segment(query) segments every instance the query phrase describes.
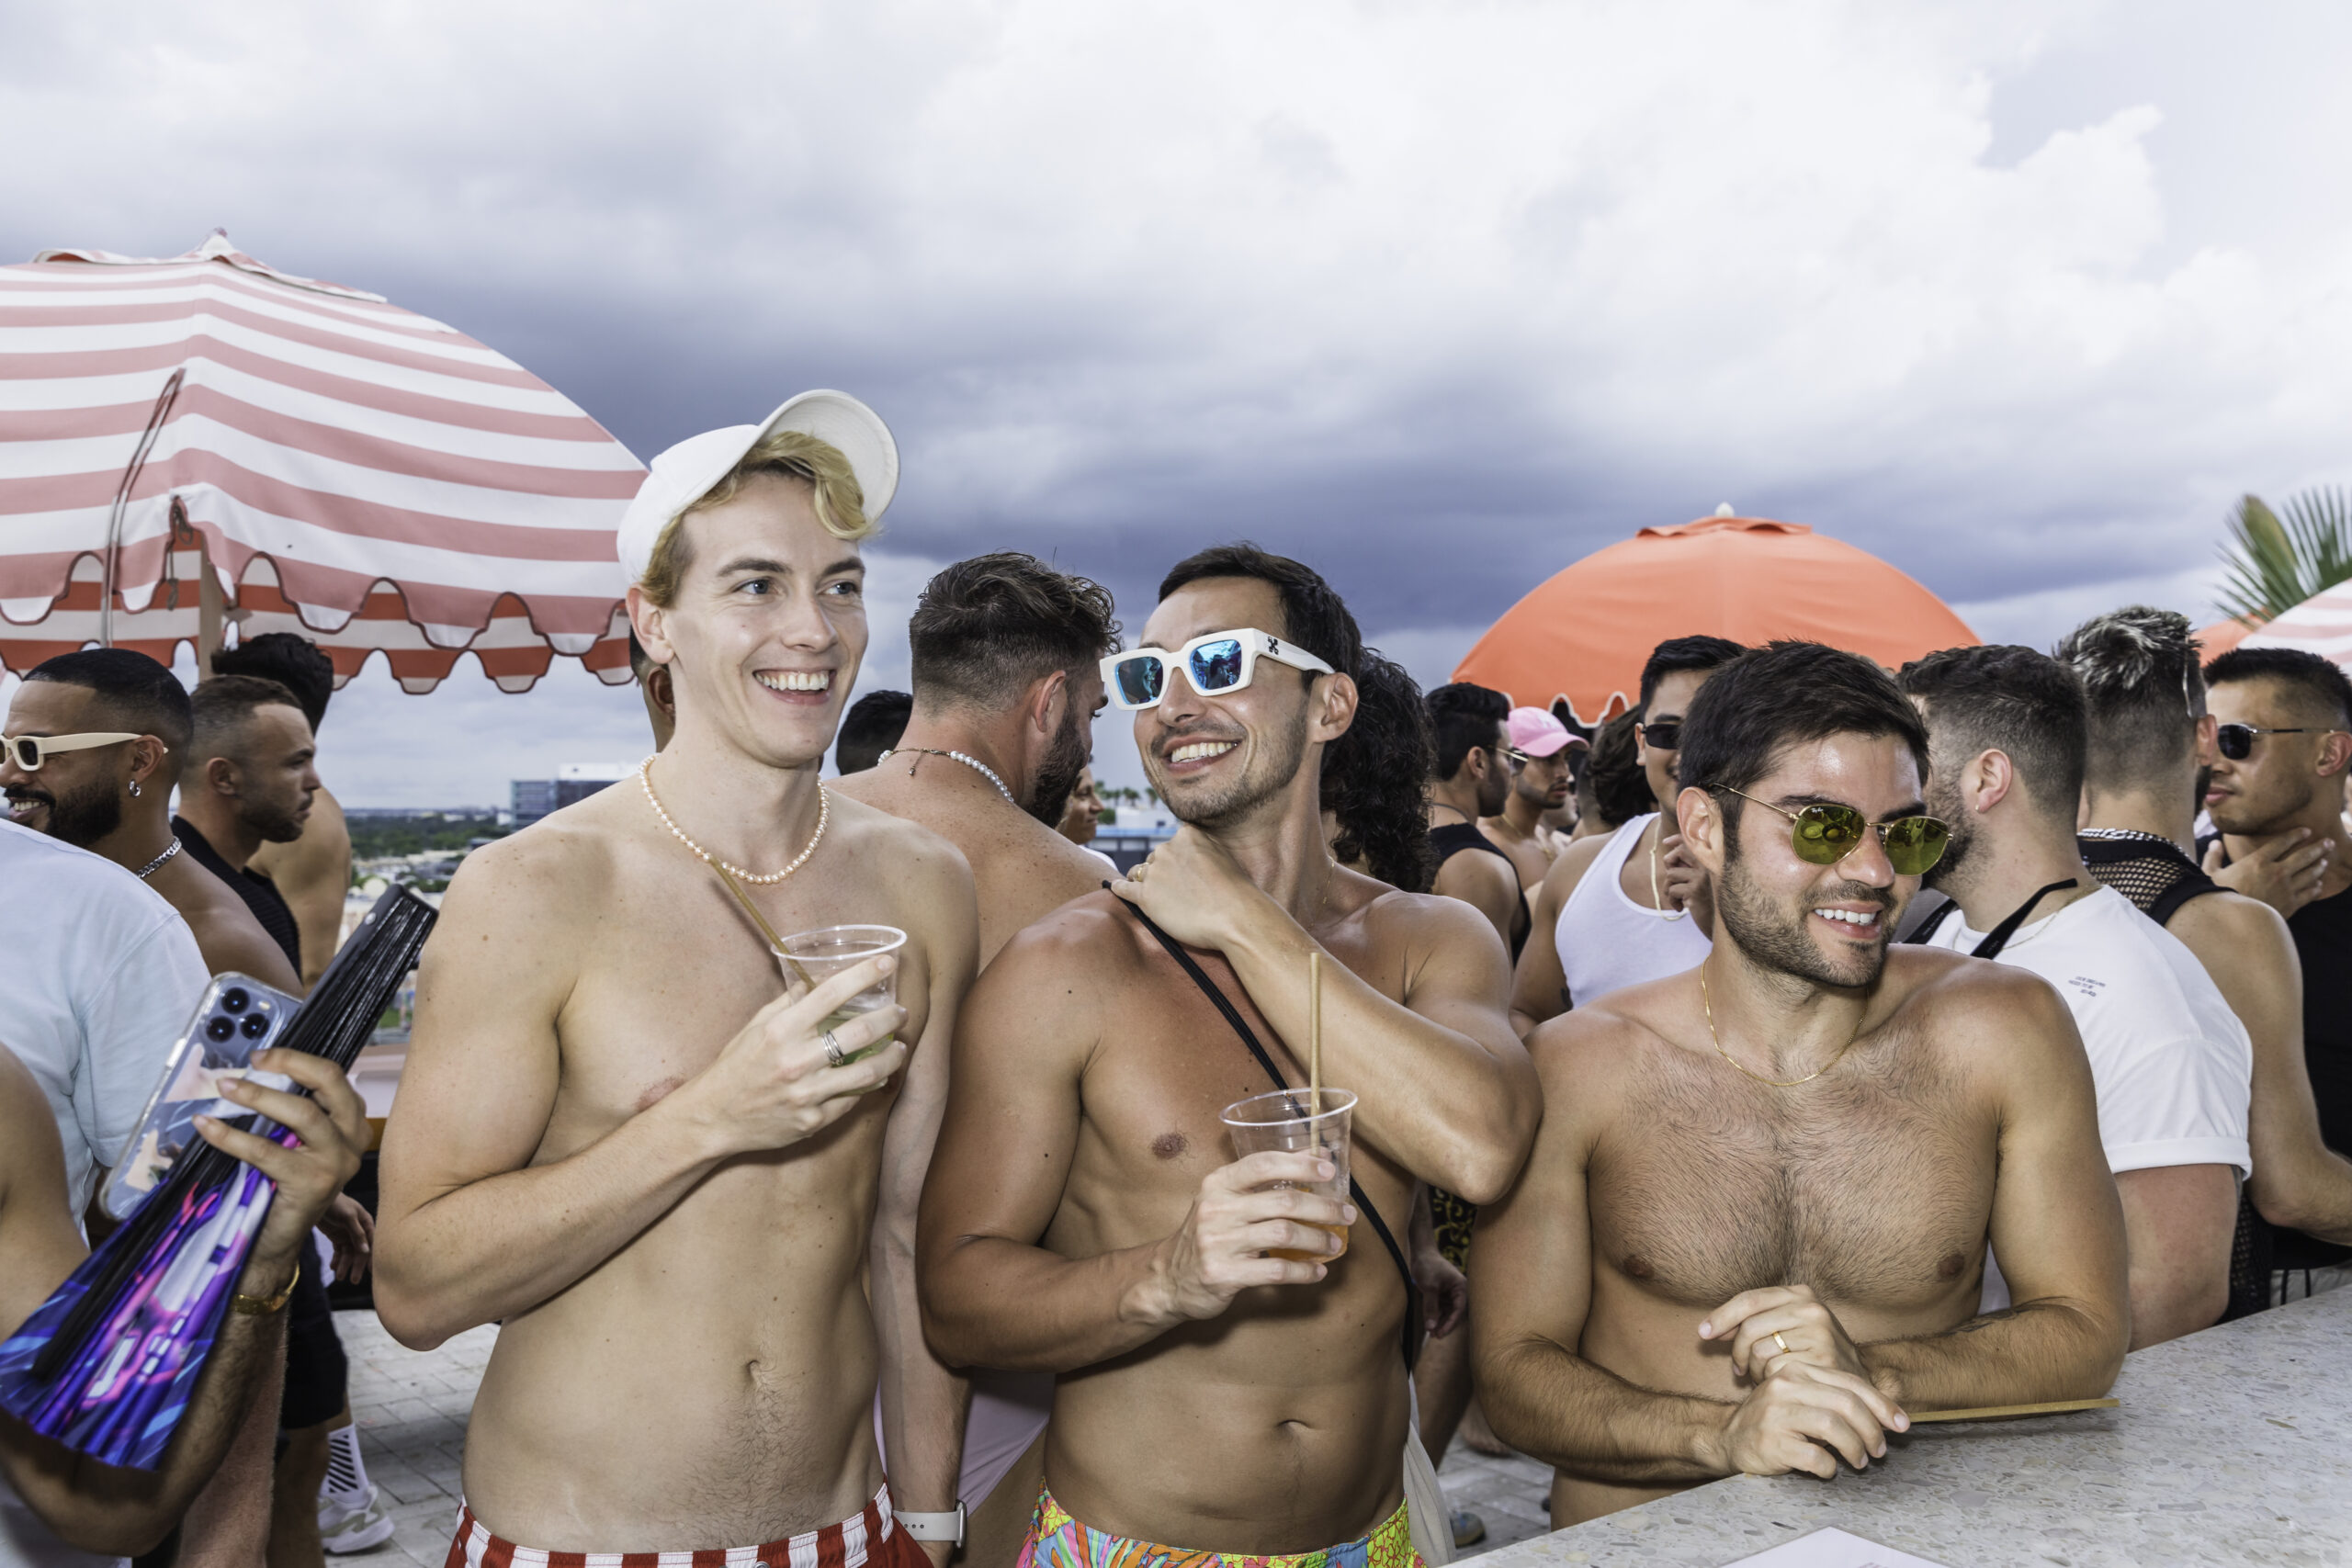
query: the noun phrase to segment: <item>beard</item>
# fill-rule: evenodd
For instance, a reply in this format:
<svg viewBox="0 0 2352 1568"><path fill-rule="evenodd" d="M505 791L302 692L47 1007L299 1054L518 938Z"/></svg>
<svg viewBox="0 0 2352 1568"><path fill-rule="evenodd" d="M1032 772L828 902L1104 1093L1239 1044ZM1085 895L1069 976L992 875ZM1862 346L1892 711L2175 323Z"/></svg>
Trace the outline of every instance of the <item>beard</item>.
<svg viewBox="0 0 2352 1568"><path fill-rule="evenodd" d="M244 824L254 831L266 842L284 843L295 841L301 837L305 825L299 803L284 805L247 797L241 801L239 816Z"/></svg>
<svg viewBox="0 0 2352 1568"><path fill-rule="evenodd" d="M1287 786L1297 774L1304 758L1308 723L1306 705L1302 702L1293 723L1282 731L1270 734L1250 770L1221 784L1214 792L1182 800L1169 789L1165 777L1154 776L1164 805L1180 822L1211 830L1240 818ZM1229 739L1222 736L1195 735L1187 739Z"/></svg>
<svg viewBox="0 0 2352 1568"><path fill-rule="evenodd" d="M1057 829L1080 775L1091 762L1090 736L1074 705L1067 711L1061 728L1057 731L1033 781L1023 809L1046 827Z"/></svg>
<svg viewBox="0 0 2352 1568"><path fill-rule="evenodd" d="M1848 988L1873 984L1883 971L1893 911L1890 891L1850 881L1826 893L1808 892L1802 906L1792 910L1776 903L1749 875L1736 843L1715 892L1716 911L1724 931L1747 957L1760 965L1816 985ZM1817 946L1805 926L1814 905L1840 901L1871 903L1881 907L1880 935L1876 947L1858 952L1843 969Z"/></svg>
<svg viewBox="0 0 2352 1568"><path fill-rule="evenodd" d="M1974 833L1970 816L1954 787L1941 786L1932 777L1925 795L1926 812L1945 823L1949 831L1946 847L1937 862L1921 879L1923 887L1947 892L1959 884L1973 844Z"/></svg>
<svg viewBox="0 0 2352 1568"><path fill-rule="evenodd" d="M123 809L121 796L109 783L102 779L80 789L61 795L28 785L10 792L9 799L39 801L46 809L43 833L85 850L115 831L122 822Z"/></svg>

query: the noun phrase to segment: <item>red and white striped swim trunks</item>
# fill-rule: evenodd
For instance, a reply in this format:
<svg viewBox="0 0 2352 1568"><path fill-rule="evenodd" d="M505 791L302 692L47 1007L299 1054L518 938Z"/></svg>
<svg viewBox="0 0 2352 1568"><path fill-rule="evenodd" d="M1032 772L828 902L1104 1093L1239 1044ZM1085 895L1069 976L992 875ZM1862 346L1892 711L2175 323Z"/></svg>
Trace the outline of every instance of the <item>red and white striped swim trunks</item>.
<svg viewBox="0 0 2352 1568"><path fill-rule="evenodd" d="M862 1513L840 1523L763 1545L671 1551L592 1552L554 1551L517 1545L494 1535L462 1504L457 1531L443 1568L929 1568L928 1557L895 1522L886 1483Z"/></svg>

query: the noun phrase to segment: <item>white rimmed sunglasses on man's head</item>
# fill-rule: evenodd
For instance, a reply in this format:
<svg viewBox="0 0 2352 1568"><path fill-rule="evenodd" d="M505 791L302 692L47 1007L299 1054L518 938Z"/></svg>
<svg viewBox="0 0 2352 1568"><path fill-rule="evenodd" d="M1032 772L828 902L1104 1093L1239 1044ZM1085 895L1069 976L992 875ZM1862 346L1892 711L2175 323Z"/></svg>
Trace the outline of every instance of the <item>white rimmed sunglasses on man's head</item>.
<svg viewBox="0 0 2352 1568"><path fill-rule="evenodd" d="M0 737L0 746L21 771L38 771L51 753L93 749L142 739L141 734L130 732L89 732L51 737Z"/></svg>
<svg viewBox="0 0 2352 1568"><path fill-rule="evenodd" d="M1180 668L1197 694L1215 697L1250 686L1257 660L1266 657L1314 675L1336 672L1326 661L1261 630L1246 628L1208 633L1190 640L1176 650L1144 649L1103 657L1100 668L1108 697L1120 709L1139 710L1157 706L1164 697L1169 670Z"/></svg>

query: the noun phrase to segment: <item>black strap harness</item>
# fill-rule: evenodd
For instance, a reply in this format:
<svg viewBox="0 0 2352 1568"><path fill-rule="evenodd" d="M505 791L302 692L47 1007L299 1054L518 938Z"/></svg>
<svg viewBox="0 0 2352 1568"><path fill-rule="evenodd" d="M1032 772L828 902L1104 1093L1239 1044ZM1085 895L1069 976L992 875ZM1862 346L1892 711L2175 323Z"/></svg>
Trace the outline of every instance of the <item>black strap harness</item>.
<svg viewBox="0 0 2352 1568"><path fill-rule="evenodd" d="M1119 899L1155 938L1221 1013L1279 1090L1288 1092L1293 1088L1236 1007L1184 948L1136 905ZM1386 1250L1405 1284L1407 1309L1402 1334L1402 1350L1408 1371L1416 1365L1422 1337L1419 1287L1397 1238L1351 1174L1351 1197Z"/></svg>

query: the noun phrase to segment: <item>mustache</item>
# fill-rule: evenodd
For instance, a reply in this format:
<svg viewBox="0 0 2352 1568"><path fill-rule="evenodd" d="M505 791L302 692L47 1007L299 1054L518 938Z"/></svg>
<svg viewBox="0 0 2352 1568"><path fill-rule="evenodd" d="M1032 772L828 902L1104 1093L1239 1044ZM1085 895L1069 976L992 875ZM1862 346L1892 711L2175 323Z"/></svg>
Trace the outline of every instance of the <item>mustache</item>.
<svg viewBox="0 0 2352 1568"><path fill-rule="evenodd" d="M1891 909L1894 900L1890 890L1856 882L1847 882L1838 888L1816 897L1819 903L1857 902L1872 904L1883 910Z"/></svg>
<svg viewBox="0 0 2352 1568"><path fill-rule="evenodd" d="M37 804L54 807L54 796L45 791L32 786L11 786L0 792L11 805L27 804Z"/></svg>

